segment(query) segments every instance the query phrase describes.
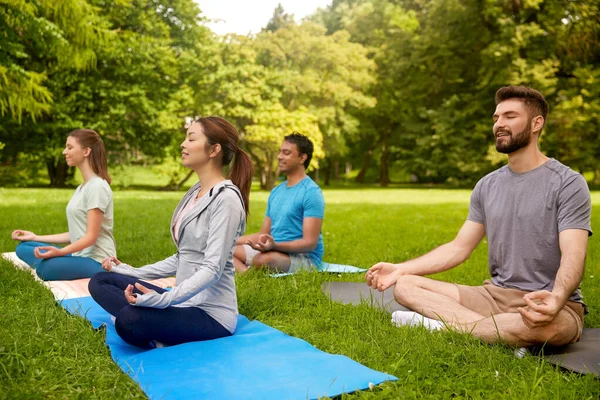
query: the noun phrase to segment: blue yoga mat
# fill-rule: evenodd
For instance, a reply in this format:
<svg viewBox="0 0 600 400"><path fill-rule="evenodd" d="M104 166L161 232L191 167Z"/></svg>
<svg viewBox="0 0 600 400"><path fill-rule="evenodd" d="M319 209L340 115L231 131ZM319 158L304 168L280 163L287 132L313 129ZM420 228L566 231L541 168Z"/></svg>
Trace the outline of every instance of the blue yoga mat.
<svg viewBox="0 0 600 400"><path fill-rule="evenodd" d="M337 264L322 262L322 263L318 270L322 272L341 273L355 273L366 272L367 269L360 268L353 266L349 265Z"/></svg>
<svg viewBox="0 0 600 400"><path fill-rule="evenodd" d="M370 384L376 385L383 382L398 379L393 376L372 370L344 356L322 352L303 340L292 337L257 321L250 321L244 316L238 316L238 327L234 336L210 341L188 343L176 346L147 350L128 345L119 338L108 314L91 297L63 300L60 304L71 313L83 316L96 328L106 324L106 340L114 361L137 382L150 399L315 399L325 396L332 397L368 388Z"/></svg>
<svg viewBox="0 0 600 400"><path fill-rule="evenodd" d="M359 273L366 272L368 269L359 268L351 265L335 264L324 262L322 262L320 266L316 270L320 272L337 273ZM282 277L292 275L295 273L274 273L269 275L272 277Z"/></svg>

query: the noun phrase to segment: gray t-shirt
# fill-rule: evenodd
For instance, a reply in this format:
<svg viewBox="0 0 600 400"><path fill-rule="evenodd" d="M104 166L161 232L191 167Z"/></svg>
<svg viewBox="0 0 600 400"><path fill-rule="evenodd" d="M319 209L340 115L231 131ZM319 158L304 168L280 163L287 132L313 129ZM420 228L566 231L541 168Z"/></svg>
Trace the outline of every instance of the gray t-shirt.
<svg viewBox="0 0 600 400"><path fill-rule="evenodd" d="M116 247L112 231L113 229L113 195L109 184L102 178L95 176L84 185L78 186L74 194L68 204L66 210L70 240L72 243L78 240L86 233L87 225L87 211L97 208L101 210L103 214L100 231L96 243L78 252L73 253L73 256L88 257L100 262L105 258L111 256L116 256Z"/></svg>
<svg viewBox="0 0 600 400"><path fill-rule="evenodd" d="M493 284L502 287L514 288L526 291L552 290L561 259L561 252L559 246L559 232L568 229L586 229L591 237L591 201L589 189L583 176L554 159L550 159L537 169L520 174L515 173L505 166L487 175L478 182L471 196L470 211L467 219L474 222L484 224L488 242L489 268ZM570 299L574 301L583 302L579 287L573 294Z"/></svg>

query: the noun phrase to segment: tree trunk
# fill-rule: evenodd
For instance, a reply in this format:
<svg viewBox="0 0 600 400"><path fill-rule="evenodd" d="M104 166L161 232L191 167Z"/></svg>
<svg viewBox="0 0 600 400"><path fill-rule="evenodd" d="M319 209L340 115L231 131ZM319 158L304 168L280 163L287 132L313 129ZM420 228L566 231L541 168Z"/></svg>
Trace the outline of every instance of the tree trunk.
<svg viewBox="0 0 600 400"><path fill-rule="evenodd" d="M372 149L368 149L363 158L363 163L360 171L356 177L355 179L357 183L364 183L365 181L366 174L370 166L372 159Z"/></svg>
<svg viewBox="0 0 600 400"><path fill-rule="evenodd" d="M387 142L387 136L382 137L382 145L381 149L382 151L380 161L380 166L379 183L381 187L386 187L390 184L389 177L389 168L388 164L389 160L389 152Z"/></svg>
<svg viewBox="0 0 600 400"><path fill-rule="evenodd" d="M69 168L64 159L60 159L57 163L54 159L48 159L46 162L47 171L50 179L50 187L56 187L61 188L66 187L66 182L67 178L73 176L73 172L69 173Z"/></svg>
<svg viewBox="0 0 600 400"><path fill-rule="evenodd" d="M329 186L330 185L331 175L331 165L330 160L326 160L325 165L324 171L325 179L325 186Z"/></svg>
<svg viewBox="0 0 600 400"><path fill-rule="evenodd" d="M265 164L262 171L261 175L263 176L261 184L261 189L270 191L274 186L277 177L278 171L273 171L272 167L273 163L273 159L269 159Z"/></svg>
<svg viewBox="0 0 600 400"><path fill-rule="evenodd" d="M334 175L334 179L335 181L339 181L339 164L340 164L338 159L335 159L334 162L333 169Z"/></svg>
<svg viewBox="0 0 600 400"><path fill-rule="evenodd" d="M190 171L182 180L177 183L172 181L163 189L165 190L176 191L180 189L191 176L192 176L194 172L195 171L191 170Z"/></svg>
<svg viewBox="0 0 600 400"><path fill-rule="evenodd" d="M594 171L594 175L593 182L594 185L600 185L600 169L596 168Z"/></svg>

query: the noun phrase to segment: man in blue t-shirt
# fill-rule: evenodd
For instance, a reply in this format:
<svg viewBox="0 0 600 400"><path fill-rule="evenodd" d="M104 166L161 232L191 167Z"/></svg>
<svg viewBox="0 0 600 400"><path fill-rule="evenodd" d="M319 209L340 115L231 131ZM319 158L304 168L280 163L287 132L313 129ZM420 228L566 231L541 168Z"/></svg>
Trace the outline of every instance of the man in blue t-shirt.
<svg viewBox="0 0 600 400"><path fill-rule="evenodd" d="M305 173L313 153L313 144L307 137L298 133L294 133L285 137L279 151L278 159L280 171L286 175L287 180L273 189L268 200L266 215L260 232L240 237L234 251L234 264L237 272L245 272L250 266L263 267L279 272L294 272L298 270L317 267L321 264L324 248L321 232L325 205L321 188Z"/></svg>

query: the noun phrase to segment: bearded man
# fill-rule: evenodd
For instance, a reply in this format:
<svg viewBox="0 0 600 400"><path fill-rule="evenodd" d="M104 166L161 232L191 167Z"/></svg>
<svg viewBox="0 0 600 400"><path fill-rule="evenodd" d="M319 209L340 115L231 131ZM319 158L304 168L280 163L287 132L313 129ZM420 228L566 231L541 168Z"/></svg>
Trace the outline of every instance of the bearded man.
<svg viewBox="0 0 600 400"><path fill-rule="evenodd" d="M556 160L546 156L539 150L538 142L548 114L548 104L541 93L528 87L508 86L497 90L493 130L497 151L508 154L508 164L482 178L472 192L468 217L455 239L418 258L396 264L381 262L370 268L365 278L369 285L382 291L395 284L394 295L397 302L411 310L394 312L392 319L397 325L423 325L430 329L458 329L490 343L501 342L518 346L541 344L562 345L578 341L582 332L584 315L587 311L580 289L584 268L588 239L591 234L591 201L589 189L583 176ZM478 287L438 281L422 276L441 272L456 267L468 258L485 235L488 242L488 266L491 278Z"/></svg>

